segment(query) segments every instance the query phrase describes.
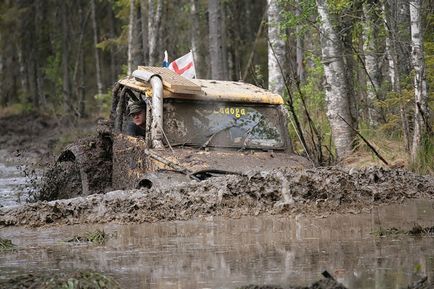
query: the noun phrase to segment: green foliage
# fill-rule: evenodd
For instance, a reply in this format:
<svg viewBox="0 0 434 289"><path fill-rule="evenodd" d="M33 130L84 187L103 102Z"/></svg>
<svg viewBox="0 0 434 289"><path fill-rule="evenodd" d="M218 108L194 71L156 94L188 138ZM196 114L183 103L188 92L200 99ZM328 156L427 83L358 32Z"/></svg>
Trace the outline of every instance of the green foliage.
<svg viewBox="0 0 434 289"><path fill-rule="evenodd" d="M328 0L327 2L330 10L330 12L338 14L353 6L355 1L349 0Z"/></svg>
<svg viewBox="0 0 434 289"><path fill-rule="evenodd" d="M281 13L283 20L282 27L286 29L291 29L291 34L296 35L295 28L298 27L299 29L299 35L303 36L307 32L312 28L312 16L316 14L316 5L314 0L300 0L298 4L296 0L279 0L283 7L284 6L291 8L283 11ZM295 12L297 8L300 14L297 16Z"/></svg>

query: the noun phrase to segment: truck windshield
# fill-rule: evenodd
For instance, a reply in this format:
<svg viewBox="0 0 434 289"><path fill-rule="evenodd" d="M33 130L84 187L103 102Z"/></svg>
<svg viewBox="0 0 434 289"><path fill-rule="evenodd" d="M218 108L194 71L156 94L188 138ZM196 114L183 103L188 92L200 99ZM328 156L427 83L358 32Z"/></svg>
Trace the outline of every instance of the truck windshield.
<svg viewBox="0 0 434 289"><path fill-rule="evenodd" d="M268 149L284 149L285 144L282 130L285 129L281 124L280 114L277 106L271 105L247 104L208 102L169 100L165 100L164 107L164 130L171 145L187 145L201 147L222 147L245 148Z"/></svg>

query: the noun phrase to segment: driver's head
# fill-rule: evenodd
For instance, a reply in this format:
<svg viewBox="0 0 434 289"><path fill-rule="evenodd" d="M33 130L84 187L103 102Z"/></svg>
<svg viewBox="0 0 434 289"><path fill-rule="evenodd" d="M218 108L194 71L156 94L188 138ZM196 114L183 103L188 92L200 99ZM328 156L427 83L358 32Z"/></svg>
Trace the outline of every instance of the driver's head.
<svg viewBox="0 0 434 289"><path fill-rule="evenodd" d="M146 102L144 101L137 101L139 102L134 102L130 104L129 104L128 108L129 112L129 116L131 116L133 121L136 125L141 126L145 123L146 119Z"/></svg>

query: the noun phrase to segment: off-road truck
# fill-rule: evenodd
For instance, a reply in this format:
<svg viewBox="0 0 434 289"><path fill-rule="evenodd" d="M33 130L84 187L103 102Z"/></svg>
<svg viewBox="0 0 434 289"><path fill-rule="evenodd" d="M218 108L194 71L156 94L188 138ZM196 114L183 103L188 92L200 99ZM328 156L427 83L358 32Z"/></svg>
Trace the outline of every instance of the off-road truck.
<svg viewBox="0 0 434 289"><path fill-rule="evenodd" d="M71 162L75 164L76 174L75 181L79 180L80 186L76 186L78 196L110 190L173 185L178 182L203 180L215 176L227 174L243 174L252 170L267 170L283 167L305 167L310 165L306 159L294 154L288 133L287 114L282 97L253 85L240 82L196 79L188 80L165 68L153 67L139 67L131 77L120 80L114 86L110 120L99 128L99 138L72 144L59 156L58 162ZM143 100L147 103L146 120L146 132L144 138L125 135L126 124L130 119L128 115L128 103Z"/></svg>

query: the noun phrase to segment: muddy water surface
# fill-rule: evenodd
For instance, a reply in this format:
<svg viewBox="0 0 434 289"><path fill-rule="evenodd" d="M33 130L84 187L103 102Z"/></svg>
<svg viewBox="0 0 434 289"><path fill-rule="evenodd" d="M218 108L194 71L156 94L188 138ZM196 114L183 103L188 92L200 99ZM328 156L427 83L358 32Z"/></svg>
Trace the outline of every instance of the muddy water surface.
<svg viewBox="0 0 434 289"><path fill-rule="evenodd" d="M19 204L25 202L25 200L28 196L28 180L23 174L21 169L22 167L15 159L10 158L10 154L3 150L0 150L0 206L10 206Z"/></svg>
<svg viewBox="0 0 434 289"><path fill-rule="evenodd" d="M115 277L124 288L230 288L250 284L305 285L319 279L322 271L327 270L348 288L402 288L422 275L434 278L434 237L412 237L404 235L378 237L370 233L381 228L395 227L408 230L415 223L425 226L433 226L434 202L419 201L396 206L391 206L375 209L372 214L358 215L341 215L320 219L301 217L247 217L239 219L213 219L145 224L119 225L115 224L67 226L32 229L12 227L0 229L0 237L11 239L17 246L16 251L0 253L0 278L6 278L23 273L33 273L84 270L95 270ZM105 245L75 244L63 242L72 236L97 229L102 229L112 236Z"/></svg>

